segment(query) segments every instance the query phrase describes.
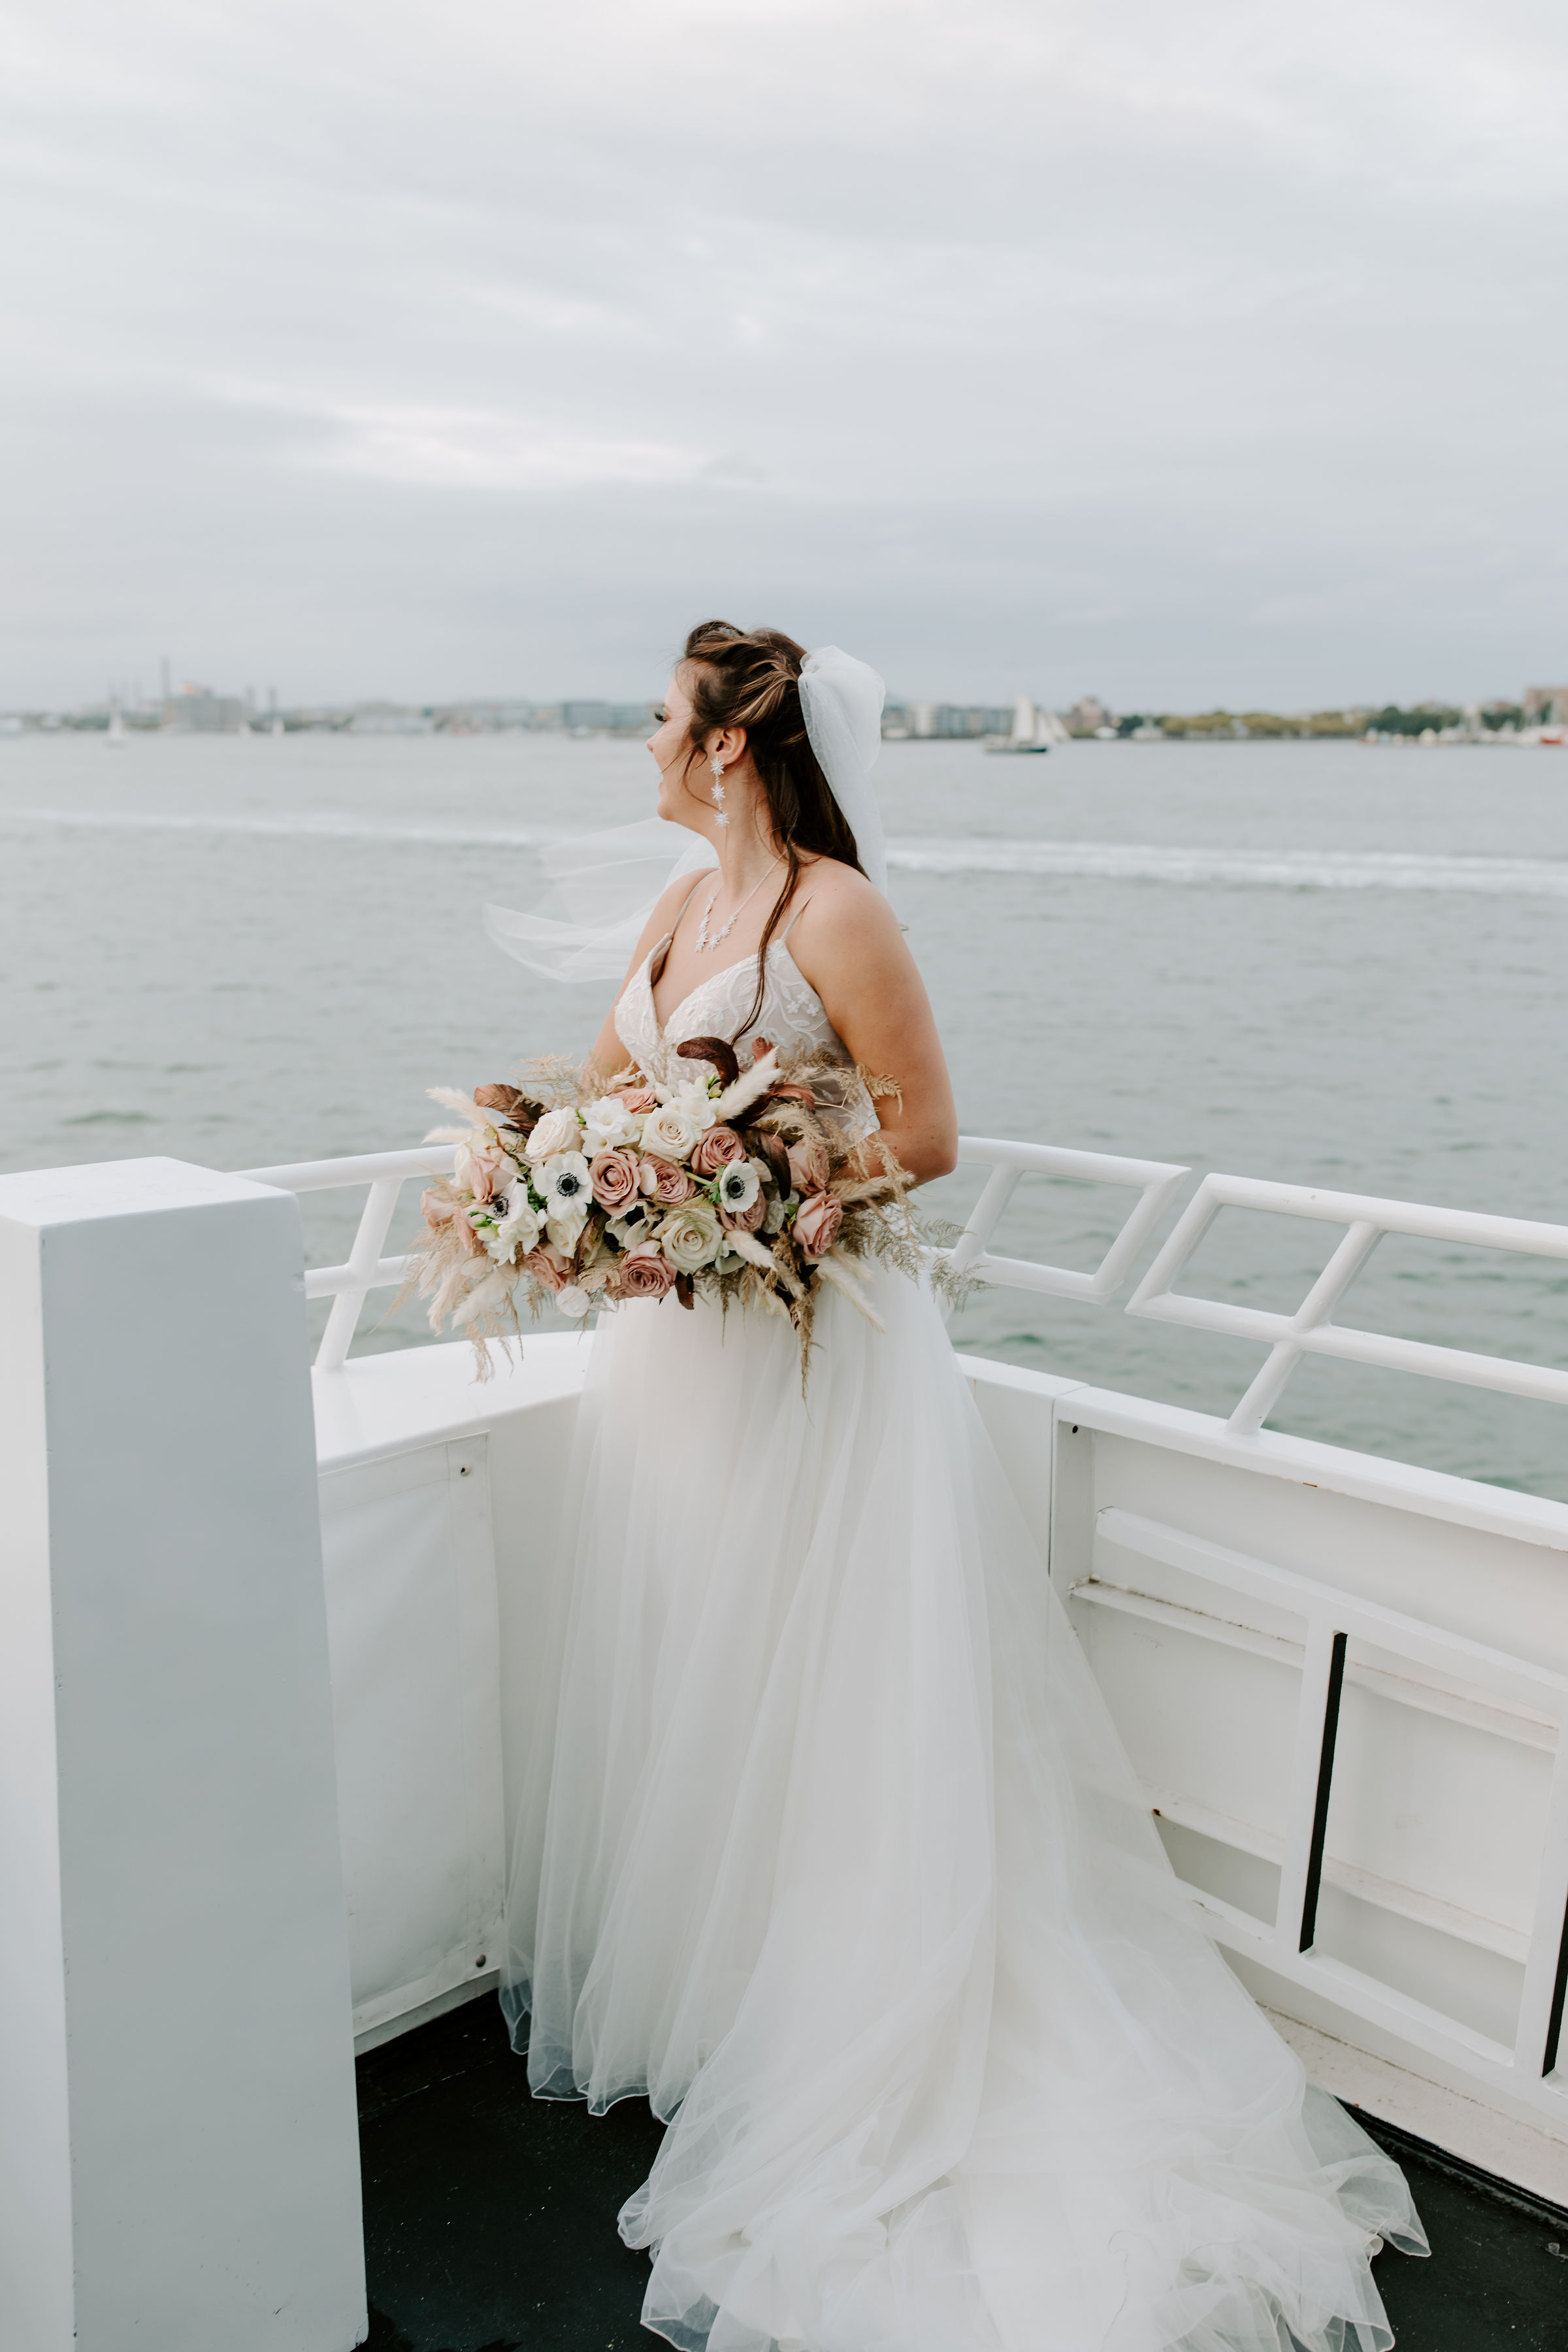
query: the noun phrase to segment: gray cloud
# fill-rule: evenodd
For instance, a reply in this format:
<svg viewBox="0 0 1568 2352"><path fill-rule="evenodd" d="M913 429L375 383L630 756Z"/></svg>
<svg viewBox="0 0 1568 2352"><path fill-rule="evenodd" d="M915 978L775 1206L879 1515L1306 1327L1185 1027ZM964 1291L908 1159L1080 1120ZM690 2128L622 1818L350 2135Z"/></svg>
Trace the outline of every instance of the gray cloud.
<svg viewBox="0 0 1568 2352"><path fill-rule="evenodd" d="M864 649L900 688L965 695L1094 688L1124 704L1492 692L1565 667L1562 406L1568 21L1530 0L1319 0L1312 9L897 0L596 0L593 8L457 14L425 0L232 0L225 9L54 0L10 13L0 289L8 325L5 628L0 702L78 698L174 655L182 672L303 695L648 689L687 619L722 609Z"/></svg>

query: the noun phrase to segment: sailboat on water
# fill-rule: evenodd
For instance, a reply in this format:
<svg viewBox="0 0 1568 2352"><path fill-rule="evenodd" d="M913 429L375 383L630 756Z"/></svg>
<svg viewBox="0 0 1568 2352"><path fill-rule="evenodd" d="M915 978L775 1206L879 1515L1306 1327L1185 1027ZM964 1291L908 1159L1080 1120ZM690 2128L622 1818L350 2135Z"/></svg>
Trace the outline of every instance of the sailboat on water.
<svg viewBox="0 0 1568 2352"><path fill-rule="evenodd" d="M1021 696L1016 700L1010 733L985 736L983 748L989 753L1043 755L1048 752L1055 742L1068 740L1067 730L1054 713L1037 705L1030 697Z"/></svg>

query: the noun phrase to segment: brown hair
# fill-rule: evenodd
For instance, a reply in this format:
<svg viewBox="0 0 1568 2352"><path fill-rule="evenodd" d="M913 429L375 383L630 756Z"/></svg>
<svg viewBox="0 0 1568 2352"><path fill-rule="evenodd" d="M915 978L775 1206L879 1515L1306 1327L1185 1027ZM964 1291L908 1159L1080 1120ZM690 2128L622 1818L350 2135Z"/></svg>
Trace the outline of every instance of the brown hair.
<svg viewBox="0 0 1568 2352"><path fill-rule="evenodd" d="M765 958L778 926L795 897L802 871L801 852L830 857L863 872L854 835L816 759L805 723L798 681L806 650L781 631L763 627L748 632L716 619L700 624L688 635L682 658L692 705L688 766L703 752L709 734L730 727L745 730L751 758L764 796L769 824L787 867L784 885L773 907L757 951L757 985L753 1001L734 1035L739 1039L760 1014L765 989Z"/></svg>

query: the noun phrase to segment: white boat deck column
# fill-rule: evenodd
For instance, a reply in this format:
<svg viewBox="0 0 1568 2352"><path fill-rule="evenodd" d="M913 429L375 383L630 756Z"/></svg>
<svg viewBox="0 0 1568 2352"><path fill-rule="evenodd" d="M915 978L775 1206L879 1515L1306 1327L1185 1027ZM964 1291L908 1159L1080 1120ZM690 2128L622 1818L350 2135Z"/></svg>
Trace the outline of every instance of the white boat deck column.
<svg viewBox="0 0 1568 2352"><path fill-rule="evenodd" d="M5 1496L0 1651L0 2311L10 2352L350 2352L366 2329L347 1947L297 1202L279 1191L163 1159L0 1177L0 1492Z"/></svg>

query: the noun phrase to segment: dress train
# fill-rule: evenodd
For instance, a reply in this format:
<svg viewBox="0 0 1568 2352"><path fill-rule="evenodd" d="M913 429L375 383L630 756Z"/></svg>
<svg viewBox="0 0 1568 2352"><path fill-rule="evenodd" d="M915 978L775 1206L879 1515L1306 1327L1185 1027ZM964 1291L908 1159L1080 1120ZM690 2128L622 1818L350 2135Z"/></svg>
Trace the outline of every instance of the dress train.
<svg viewBox="0 0 1568 2352"><path fill-rule="evenodd" d="M824 1303L805 1396L793 1332L773 1318L645 1301L604 1318L595 1339L560 1532L560 1595L513 1855L502 2000L537 2094L610 2103L644 2091L669 2126L652 2174L623 2210L622 2235L654 2253L644 2322L686 2352L1375 2352L1394 2341L1367 2259L1377 2236L1418 2252L1426 2242L1399 2171L1305 2074L1217 1954L1176 1884L1100 1696L927 1296L896 1273L876 1273L881 1337L837 1296Z"/></svg>

